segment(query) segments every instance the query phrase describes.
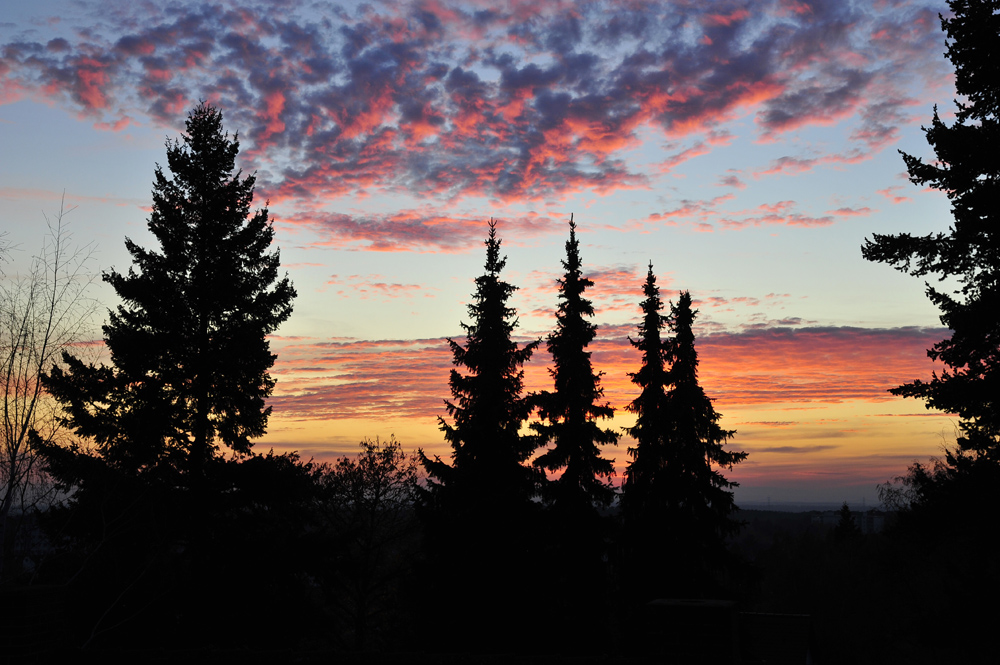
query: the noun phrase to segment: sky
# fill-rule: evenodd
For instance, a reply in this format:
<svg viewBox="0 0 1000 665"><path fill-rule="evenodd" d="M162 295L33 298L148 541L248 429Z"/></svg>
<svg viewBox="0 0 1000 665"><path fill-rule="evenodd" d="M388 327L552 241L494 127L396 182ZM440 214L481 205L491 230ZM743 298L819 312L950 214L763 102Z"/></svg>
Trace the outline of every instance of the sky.
<svg viewBox="0 0 1000 665"><path fill-rule="evenodd" d="M462 340L474 280L483 270L488 219L498 222L523 343L551 332L569 218L574 216L599 335L590 348L618 429L634 421L623 408L638 392L627 376L640 362L627 337L635 336L646 266L651 262L665 301L688 289L694 298L701 382L747 460L726 475L739 483L737 502L877 502L876 486L954 442L957 420L885 391L934 370L925 350L947 335L919 280L862 259L860 247L871 234L944 232L952 222L946 195L909 184L899 151L933 159L921 129L937 105L945 122L953 118L954 79L937 13L947 13L944 2L745 1L451 2L99 2L87 0L6 1L0 14L0 223L8 250L5 279L25 269L64 197L74 240L93 249L92 272L129 267L124 238L155 248L147 229L154 166L166 163L164 141L180 136L187 113L202 99L218 107L240 142L239 167L256 175L256 205L268 204L283 265L299 293L292 316L272 338L277 384L268 434L255 445L323 460L355 452L361 438L394 436L407 448L448 457L437 419L445 414L451 356L445 339ZM525 369L528 390L552 389L544 347ZM108 286L96 283L92 340L117 298ZM605 450L623 472L629 439Z"/></svg>

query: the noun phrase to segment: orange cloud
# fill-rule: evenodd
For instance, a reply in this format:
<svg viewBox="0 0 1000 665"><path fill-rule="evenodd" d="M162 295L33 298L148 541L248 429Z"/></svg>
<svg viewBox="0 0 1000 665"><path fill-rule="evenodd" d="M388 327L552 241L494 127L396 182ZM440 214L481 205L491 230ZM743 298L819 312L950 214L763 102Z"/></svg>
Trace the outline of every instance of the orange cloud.
<svg viewBox="0 0 1000 665"><path fill-rule="evenodd" d="M781 327L704 335L697 338L702 386L722 409L734 407L799 404L838 404L850 401L887 402L893 399L886 390L899 384L930 375L932 367L925 350L948 334L946 330L919 328L869 329L839 327L790 329ZM452 358L444 339L292 343L279 347L275 375L279 380L274 406L300 417L314 418L374 416L385 418L429 417L439 413L441 401L450 395L447 384ZM637 390L626 374L638 370L639 356L626 337L637 333L633 325L599 325L599 337L591 345L595 369L604 372L605 396L619 410L632 400ZM539 389L548 384L547 355L543 351L526 368L526 385Z"/></svg>
<svg viewBox="0 0 1000 665"><path fill-rule="evenodd" d="M942 329L768 328L736 333L702 334L696 339L701 383L723 417L723 426L738 431L733 447L752 453L750 459L726 475L744 485L739 495L756 498L754 491L808 493L839 492L849 486L874 498L874 485L900 473L914 459L936 454L954 428L953 417L923 410L920 403L891 397L886 389L916 378L927 378L932 368L924 350L948 333ZM266 441L315 454L350 451L356 439L366 435L396 433L409 446L422 446L431 454L449 454L437 427L435 418L445 415L444 400L449 398L448 376L453 366L451 353L444 339L398 340L316 340L274 337L271 342L279 356L273 372L278 381L273 399L272 433ZM599 325L599 337L590 346L595 370L601 371L605 397L618 411L611 427L628 425L633 417L622 409L638 392L626 373L638 370L639 356L625 336L636 334L634 325ZM550 357L543 347L525 368L525 391L551 390ZM627 437L617 448L609 447L604 453L614 459L619 478L627 462Z"/></svg>

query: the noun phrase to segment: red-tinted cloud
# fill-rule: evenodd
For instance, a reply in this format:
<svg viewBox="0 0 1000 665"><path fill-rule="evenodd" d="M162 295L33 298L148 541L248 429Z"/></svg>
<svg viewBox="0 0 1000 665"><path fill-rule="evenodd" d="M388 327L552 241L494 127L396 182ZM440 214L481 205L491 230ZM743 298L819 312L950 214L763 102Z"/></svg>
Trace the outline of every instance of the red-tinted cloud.
<svg viewBox="0 0 1000 665"><path fill-rule="evenodd" d="M649 176L624 162L623 152L638 145L645 127L672 138L699 134L693 146L664 165L668 169L723 139L725 121L751 113L765 141L808 126L852 122L850 144L840 155L791 158L764 173L788 173L820 163L858 160L896 140L898 127L909 122L910 83L940 80L940 37L936 5L789 1L661 4L607 0L589 3L519 2L487 7L443 0L360 5L357 9L325 8L321 17L308 10L244 0L234 4L138 4L101 10L101 26L71 25L65 36L38 41L33 33L0 27L0 101L32 95L60 102L111 130L122 130L126 116L180 128L184 113L201 97L222 107L229 126L240 131L247 168L259 170L259 194L314 206L332 196L401 192L446 201L481 196L500 201L536 200L586 190L598 192L650 186Z"/></svg>
<svg viewBox="0 0 1000 665"><path fill-rule="evenodd" d="M881 401L890 399L887 389L917 378L928 378L933 364L926 358L926 349L947 335L945 330L920 328L870 329L832 327L797 329L770 328L739 333L709 335L699 339L698 346L702 362L705 388L722 402L749 404L783 401L800 401L837 402L845 400Z"/></svg>
<svg viewBox="0 0 1000 665"><path fill-rule="evenodd" d="M877 190L877 193L882 195L893 203L896 204L913 201L910 197L895 194L895 192L905 189L903 186L892 186L885 189Z"/></svg>
<svg viewBox="0 0 1000 665"><path fill-rule="evenodd" d="M425 210L421 211L405 210L393 214L379 215L352 215L337 213L305 212L279 218L275 223L295 231L308 231L320 239L309 243L314 246L326 245L341 248L392 252L396 251L461 252L482 244L488 230L486 223L488 216L459 216ZM563 221L544 215L530 213L517 218L501 220L497 229L501 237L522 239L563 231Z"/></svg>
<svg viewBox="0 0 1000 665"><path fill-rule="evenodd" d="M873 211L865 205L865 207L855 208L844 206L827 212L827 214L839 217L866 216L870 215Z"/></svg>
<svg viewBox="0 0 1000 665"><path fill-rule="evenodd" d="M444 339L431 340L361 341L286 344L278 348L278 360L272 373L279 381L271 403L282 418L333 420L340 418L370 418L375 420L433 416L443 411L442 400L448 397L448 371L451 364L451 353Z"/></svg>
<svg viewBox="0 0 1000 665"><path fill-rule="evenodd" d="M840 327L804 328L769 327L742 332L701 335L695 340L700 360L699 374L702 385L722 413L729 407L891 400L888 389L918 378L929 378L932 367L925 350L948 334L946 330L919 328L870 329ZM444 414L443 401L451 396L447 384L453 358L444 339L310 342L283 342L276 347L278 358L274 373L279 380L273 404L283 417L318 419L355 418L426 418ZM637 370L641 358L626 337L638 334L634 325L599 325L599 336L590 346L594 368L605 373L602 379L606 399L619 410L633 399L637 390L626 374ZM550 389L549 355L541 349L526 369L526 390Z"/></svg>
<svg viewBox="0 0 1000 665"><path fill-rule="evenodd" d="M665 172L669 172L690 159L707 154L711 151L704 143L699 141L694 145L674 155L657 165L660 171Z"/></svg>

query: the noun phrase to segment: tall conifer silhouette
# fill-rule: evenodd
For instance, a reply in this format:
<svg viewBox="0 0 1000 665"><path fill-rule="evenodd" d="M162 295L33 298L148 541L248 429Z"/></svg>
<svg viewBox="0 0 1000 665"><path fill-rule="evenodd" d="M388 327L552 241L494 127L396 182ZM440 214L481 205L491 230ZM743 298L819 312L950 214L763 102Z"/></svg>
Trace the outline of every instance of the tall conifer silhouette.
<svg viewBox="0 0 1000 665"><path fill-rule="evenodd" d="M957 103L956 121L951 127L942 122L935 107L931 125L923 130L938 159L926 164L921 158L902 153L912 183L948 193L955 223L947 232L916 236L906 233L890 235L876 234L861 248L865 259L886 263L914 276L936 275L941 281L954 277L960 287L953 291L926 285L927 297L941 310L941 322L952 331L951 337L935 344L927 354L947 367L928 381L916 380L890 390L893 394L924 399L928 407L960 415L958 449L948 453L952 466L981 457L1000 466L1000 206L1000 159L1000 72L995 55L1000 49L1000 4L994 0L950 0L955 17L941 20L948 39L946 55L955 67L956 91L967 100Z"/></svg>
<svg viewBox="0 0 1000 665"><path fill-rule="evenodd" d="M455 365L468 371L451 370L449 383L454 398L445 405L452 424L439 416L440 427L452 449L452 465L420 453L421 462L428 474L431 491L447 502L454 498L453 508L462 505L465 509L504 509L530 500L535 492L537 475L526 462L537 446L533 438L520 436L520 428L531 412L530 400L523 394L523 364L528 361L540 342L532 342L519 349L511 337L517 323L515 312L506 302L517 288L499 278L507 258L500 257L501 241L496 234L496 222L491 219L486 243L487 257L484 274L476 279L476 290L468 310L473 323L462 325L466 332L466 346L449 339Z"/></svg>
<svg viewBox="0 0 1000 665"><path fill-rule="evenodd" d="M472 303L467 307L472 323L462 325L466 332L465 345L449 339L455 367L450 374L451 400L445 403L451 422L439 417L440 427L452 449L451 464L418 450L419 460L427 474L427 487L420 495L420 510L425 526L429 557L435 572L431 601L441 603L432 616L447 621L452 646L473 649L502 642L508 645L531 635L523 629L523 617L509 609L529 598L531 582L524 572L537 561L534 501L541 475L527 462L537 446L533 437L520 435L520 428L532 411L531 401L523 394L523 368L541 340L520 347L511 337L517 323L514 309L507 304L516 287L499 278L505 264L494 220L490 220L486 243L487 257L484 274L477 278Z"/></svg>
<svg viewBox="0 0 1000 665"><path fill-rule="evenodd" d="M251 212L255 176L243 176L234 166L240 143L223 130L221 111L202 103L189 114L181 141L167 141L168 174L156 167L149 227L157 246L149 249L125 239L133 264L125 274L112 269L103 276L122 300L103 329L111 364L93 365L64 354L66 369L52 368L45 385L65 410L65 422L84 443L66 446L34 440L57 484L70 492L67 501L46 511L45 521L63 544L67 562L52 572L61 583L66 580L58 570L72 570L76 616L90 645L145 646L166 641L189 646L212 644L221 634L228 640L252 639L245 616L264 616L278 602L273 591L294 585L291 538L309 501L312 482L296 455L251 455L253 439L264 434L270 412L265 402L275 383L269 372L275 360L266 337L290 316L295 292L287 277L279 277L280 261L266 207ZM259 552L272 564L261 569L247 553ZM274 621L298 614L289 606Z"/></svg>
<svg viewBox="0 0 1000 665"><path fill-rule="evenodd" d="M221 111L203 103L190 113L182 141L167 141L167 160L173 179L156 166L149 229L159 244L159 251L144 248L127 238L125 242L134 264L125 275L112 269L103 276L122 300L103 329L112 367L87 365L66 354L67 371L54 367L45 385L68 412L67 420L78 435L94 439L104 459L122 470L141 471L165 463L183 472L200 471L221 445L238 454L249 454L253 438L263 435L271 408L264 404L275 383L268 373L275 359L266 337L290 316L295 292L287 277L278 279L279 253L269 250L274 234L266 207L250 214L255 178L234 170L240 143L223 131ZM51 455L59 455L58 446L46 447Z"/></svg>
<svg viewBox="0 0 1000 665"><path fill-rule="evenodd" d="M668 477L677 487L667 490L671 509L676 511L683 527L704 534L709 547L722 546L721 538L736 530L739 525L731 516L736 509L731 489L739 485L724 478L721 469L729 469L746 459L748 453L725 450L725 443L735 435L735 431L723 430L719 424L720 416L699 384L697 372L698 364L693 324L697 312L691 308L691 295L686 291L679 294L677 305L671 304L671 313L668 322L673 334L668 347L670 366L667 376L668 390L666 394L665 411L667 418L667 459Z"/></svg>
<svg viewBox="0 0 1000 665"><path fill-rule="evenodd" d="M559 507L576 512L591 512L594 506L608 506L614 498L614 490L609 479L615 474L611 460L601 457L599 445L616 444L619 437L617 432L599 427L597 420L611 418L614 410L606 403L598 403L603 396L599 372L594 371L588 346L596 334L597 327L587 319L595 314L592 304L583 294L594 283L582 275L578 241L575 234L576 226L571 217L569 238L565 244L566 258L562 263L565 273L559 281L559 300L556 330L548 336L547 346L555 366L549 370L554 382L555 391L542 393L538 398L540 415L543 421L532 425L543 443L552 442L553 446L533 462L540 468L562 474L548 486L547 497Z"/></svg>
<svg viewBox="0 0 1000 665"><path fill-rule="evenodd" d="M660 335L668 319L660 313L663 307L651 262L643 289L645 297L640 306L644 316L638 327L639 338L629 340L631 345L643 353L639 372L629 373L633 383L640 388L640 394L625 408L636 415L635 424L624 431L636 441L636 445L627 450L632 459L625 470L622 497L622 508L626 522L637 520L656 503L653 494L657 488L654 484L666 462L668 454L665 448L668 444L666 404L667 376L666 357L668 352Z"/></svg>
<svg viewBox="0 0 1000 665"><path fill-rule="evenodd" d="M643 319L639 327L639 338L631 343L643 352L641 369L630 376L641 392L627 408L638 416L635 425L626 431L636 439L636 446L628 451L632 459L625 473L622 502L633 576L631 584L643 586L635 592L696 594L709 592L714 582L712 577L725 560L724 538L740 527L732 515L736 508L731 490L738 485L726 479L720 469L728 469L747 458L746 452L727 451L724 446L736 432L721 429L719 415L697 380L698 361L693 326L696 310L692 310L690 293L682 292L666 318L660 314L662 307L651 264L644 287ZM666 323L673 336L661 341L660 334Z"/></svg>
<svg viewBox="0 0 1000 665"><path fill-rule="evenodd" d="M556 329L548 336L547 345L554 366L549 369L555 389L536 396L541 421L531 424L542 444L550 443L551 447L533 461L536 467L558 474L555 479L544 484L543 497L549 509L545 541L548 545L548 551L537 573L556 589L547 621L550 633L564 636L567 641L586 649L595 643L590 626L606 605L605 590L609 588L605 558L610 523L598 510L609 506L615 494L609 479L615 474L611 460L601 457L599 446L618 442L619 433L599 427L597 420L613 417L613 408L599 401L603 398L599 372L594 370L588 348L598 329L588 319L594 316L593 304L583 294L594 283L583 276L575 223L571 216L562 277L558 282L559 286Z"/></svg>
<svg viewBox="0 0 1000 665"><path fill-rule="evenodd" d="M900 595L898 614L912 618L906 627L908 639L940 634L942 625L963 625L963 638L949 641L948 655L938 661L973 662L989 649L982 637L993 633L995 621L991 613L979 610L961 590L974 589L977 597L993 597L1000 589L1000 572L994 564L996 552L982 526L995 523L994 508L1000 483L1000 204L1000 11L999 0L949 0L952 17L940 19L946 38L946 56L955 67L955 89L961 97L951 126L942 121L935 106L931 124L923 130L936 158L926 163L921 158L902 153L911 183L948 194L953 221L947 231L915 236L909 233L875 234L861 249L866 260L883 262L913 276L937 278L925 284L927 296L940 311L940 320L952 333L932 346L926 354L945 366L926 380L917 379L889 391L895 395L923 399L927 407L959 415L957 445L946 448L944 459L912 464L905 474L880 487L880 499L901 509L892 536L909 564L899 576L908 582L930 570L947 571L940 591L928 596L923 585Z"/></svg>

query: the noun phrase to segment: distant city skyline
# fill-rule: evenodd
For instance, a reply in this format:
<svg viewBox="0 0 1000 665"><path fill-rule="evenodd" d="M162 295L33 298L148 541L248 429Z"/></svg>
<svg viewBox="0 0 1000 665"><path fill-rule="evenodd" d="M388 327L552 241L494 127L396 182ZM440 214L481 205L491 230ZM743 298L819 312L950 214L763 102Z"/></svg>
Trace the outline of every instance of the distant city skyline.
<svg viewBox="0 0 1000 665"><path fill-rule="evenodd" d="M444 338L461 338L474 278L482 273L488 218L497 218L523 341L551 332L570 213L574 213L599 328L592 355L620 428L632 423L623 408L636 393L626 374L639 366L626 338L636 334L645 268L651 260L666 301L689 289L695 299L701 382L749 459L727 475L741 483L736 501L877 503L875 487L954 441L956 419L885 392L904 381L931 376L925 350L946 335L920 281L861 259L860 244L874 233L943 231L952 223L946 195L910 185L898 150L932 159L921 129L935 106L950 123L955 93L938 14L948 12L943 2L830 3L789 0L711 3L511 2L500 8L477 2L255 3L108 5L96 2L53 0L4 8L0 32L0 225L11 250L5 273L25 267L64 191L75 240L95 246L94 270L128 270L125 236L152 248L146 227L154 165L166 163L163 141L178 138L188 111L203 98L222 109L228 131L240 134L242 170L257 173L256 206L269 200L282 260L299 293L292 316L272 340L277 384L269 433L255 445L324 458L355 452L360 438L395 434L406 448L448 454L436 418L443 415L451 357ZM541 349L527 369L528 390L549 389L548 354ZM94 340L115 293L98 284ZM620 475L629 441L623 438L613 455Z"/></svg>

